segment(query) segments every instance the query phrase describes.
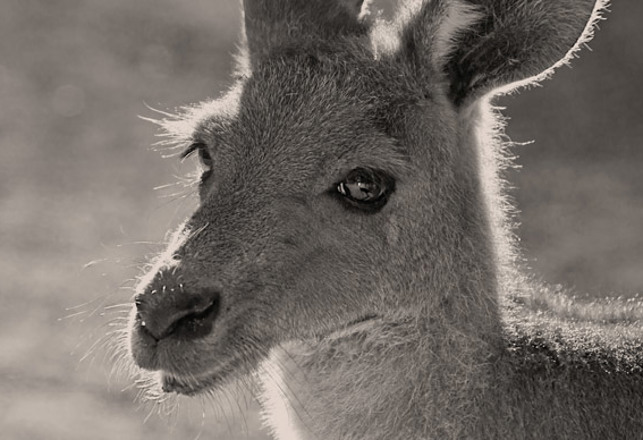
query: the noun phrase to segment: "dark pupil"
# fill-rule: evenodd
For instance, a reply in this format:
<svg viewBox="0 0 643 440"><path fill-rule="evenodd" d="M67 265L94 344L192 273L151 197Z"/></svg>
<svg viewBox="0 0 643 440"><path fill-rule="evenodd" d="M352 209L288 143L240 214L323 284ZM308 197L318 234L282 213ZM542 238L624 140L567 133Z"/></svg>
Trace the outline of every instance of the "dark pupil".
<svg viewBox="0 0 643 440"><path fill-rule="evenodd" d="M375 175L367 170L358 170L357 172L351 173L343 184L346 195L357 201L368 201L377 199L381 195L382 191L381 184Z"/></svg>

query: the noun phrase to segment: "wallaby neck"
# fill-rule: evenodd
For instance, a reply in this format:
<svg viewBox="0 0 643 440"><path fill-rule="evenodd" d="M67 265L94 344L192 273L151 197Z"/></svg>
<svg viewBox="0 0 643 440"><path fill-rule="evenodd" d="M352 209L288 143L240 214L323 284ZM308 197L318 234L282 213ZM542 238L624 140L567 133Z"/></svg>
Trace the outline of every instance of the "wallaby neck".
<svg viewBox="0 0 643 440"><path fill-rule="evenodd" d="M264 384L263 407L278 439L363 439L468 438L478 429L480 407L485 401L493 363L496 357L497 344L488 333L473 333L471 328L442 320L408 318L396 321L373 319L333 336L313 341L292 342L274 350L270 359L262 368L262 380Z"/></svg>

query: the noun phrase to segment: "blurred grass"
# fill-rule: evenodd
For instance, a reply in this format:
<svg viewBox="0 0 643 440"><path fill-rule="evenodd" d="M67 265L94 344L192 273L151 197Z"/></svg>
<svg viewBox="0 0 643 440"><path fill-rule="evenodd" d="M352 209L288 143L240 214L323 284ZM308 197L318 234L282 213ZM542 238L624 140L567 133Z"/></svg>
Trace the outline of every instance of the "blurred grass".
<svg viewBox="0 0 643 440"><path fill-rule="evenodd" d="M115 304L128 301L132 280L147 254L157 251L165 233L195 206L193 199L160 198L152 188L173 182L179 166L147 148L154 141L155 127L137 118L139 114L154 116L145 104L164 110L217 95L226 85L239 24L238 2L147 0L81 0L33 1L3 0L0 4L0 324L0 427L2 439L120 439L263 438L253 409L245 418L249 433L245 435L239 426L227 427L225 422L203 421L198 409L169 423L154 415L145 423L146 410L135 411L134 390L120 391L128 383L115 379L108 383L109 366L100 359L78 363L91 340L104 331L102 318L58 320L77 311L68 307L91 302L78 310L91 311L104 301ZM584 51L572 70L564 68L544 87L500 100L512 118L508 132L515 141L537 140L535 144L516 148L522 170L509 176L516 188L513 193L523 214L520 232L530 267L552 282L565 284L596 297L615 292L629 296L643 289L643 120L643 61L642 3L621 1L591 45L595 53Z"/></svg>

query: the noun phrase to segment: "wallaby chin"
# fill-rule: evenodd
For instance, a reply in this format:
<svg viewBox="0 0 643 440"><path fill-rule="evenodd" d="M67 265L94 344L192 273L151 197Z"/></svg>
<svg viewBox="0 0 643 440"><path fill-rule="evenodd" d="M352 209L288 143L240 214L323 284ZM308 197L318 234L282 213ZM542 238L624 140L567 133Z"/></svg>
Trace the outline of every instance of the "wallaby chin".
<svg viewBox="0 0 643 440"><path fill-rule="evenodd" d="M393 22L369 18L362 2L297 0L244 0L244 32L236 84L222 98L195 106L158 122L179 149L197 159L202 174L196 183L201 203L138 286L130 321L129 351L132 359L160 393L209 394L237 382L259 379L266 424L276 439L571 439L639 438L643 429L643 372L641 313L621 314L604 310L603 316L619 316L614 322L578 319L580 310L520 273L512 226L512 207L504 195L502 173L509 162L502 139L502 120L490 104L493 95L544 79L589 39L605 2L590 0L432 0L404 3Z"/></svg>

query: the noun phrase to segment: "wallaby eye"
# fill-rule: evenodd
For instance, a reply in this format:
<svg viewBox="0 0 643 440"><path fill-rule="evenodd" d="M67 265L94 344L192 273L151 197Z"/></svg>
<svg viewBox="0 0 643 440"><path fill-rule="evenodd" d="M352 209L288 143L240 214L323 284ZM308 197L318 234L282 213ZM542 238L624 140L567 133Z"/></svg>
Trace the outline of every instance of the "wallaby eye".
<svg viewBox="0 0 643 440"><path fill-rule="evenodd" d="M180 157L182 160L190 156L196 152L198 156L199 161L203 168L203 173L201 177L202 181L208 178L212 172L213 168L213 160L208 150L208 146L202 142L194 142L182 153Z"/></svg>
<svg viewBox="0 0 643 440"><path fill-rule="evenodd" d="M394 189L394 179L382 171L369 168L356 168L349 172L345 179L336 185L336 192L348 203L352 206L371 212L377 211L385 205L390 194Z"/></svg>

